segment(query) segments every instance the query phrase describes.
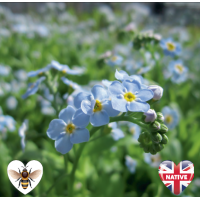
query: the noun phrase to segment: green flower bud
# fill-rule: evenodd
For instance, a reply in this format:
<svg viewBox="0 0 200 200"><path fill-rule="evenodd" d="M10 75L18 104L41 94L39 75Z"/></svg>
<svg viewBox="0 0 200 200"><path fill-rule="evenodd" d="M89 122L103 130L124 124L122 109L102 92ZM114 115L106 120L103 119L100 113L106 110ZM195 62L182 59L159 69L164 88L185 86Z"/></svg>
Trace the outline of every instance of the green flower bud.
<svg viewBox="0 0 200 200"><path fill-rule="evenodd" d="M144 135L144 141L147 145L150 141L151 143L151 137L149 133L145 132Z"/></svg>
<svg viewBox="0 0 200 200"><path fill-rule="evenodd" d="M160 128L161 126L159 122L157 121L154 122L150 125L151 129L153 132L157 132Z"/></svg>
<svg viewBox="0 0 200 200"><path fill-rule="evenodd" d="M150 151L151 154L154 155L158 152L152 147L154 146L151 146Z"/></svg>
<svg viewBox="0 0 200 200"><path fill-rule="evenodd" d="M157 119L156 120L161 123L165 122L164 121L164 117L162 113L161 112L157 112Z"/></svg>
<svg viewBox="0 0 200 200"><path fill-rule="evenodd" d="M158 152L162 150L164 148L164 144L153 144L153 146L154 150Z"/></svg>
<svg viewBox="0 0 200 200"><path fill-rule="evenodd" d="M161 126L159 130L160 133L167 133L168 132L168 128L165 124L161 124Z"/></svg>
<svg viewBox="0 0 200 200"><path fill-rule="evenodd" d="M144 148L143 148L145 153L149 153L150 151L150 147L151 149L150 145L145 145Z"/></svg>
<svg viewBox="0 0 200 200"><path fill-rule="evenodd" d="M160 133L153 133L152 136L152 140L153 142L158 144L159 143L162 141L162 137Z"/></svg>
<svg viewBox="0 0 200 200"><path fill-rule="evenodd" d="M162 138L161 144L167 144L168 142L168 137L164 134L163 133Z"/></svg>

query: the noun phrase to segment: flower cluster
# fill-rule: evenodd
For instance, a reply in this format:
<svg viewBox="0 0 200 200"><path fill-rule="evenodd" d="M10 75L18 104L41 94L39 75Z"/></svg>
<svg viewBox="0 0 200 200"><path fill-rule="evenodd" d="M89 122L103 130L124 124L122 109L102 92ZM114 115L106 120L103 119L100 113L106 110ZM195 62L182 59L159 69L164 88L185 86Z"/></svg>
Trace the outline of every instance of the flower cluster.
<svg viewBox="0 0 200 200"><path fill-rule="evenodd" d="M69 152L75 143L87 142L90 138L89 131L85 128L90 122L93 127L97 127L107 125L111 128L111 134L115 141L125 136L124 133L118 128L115 120L120 121L128 121L129 130L133 135L133 139L138 140L142 143L139 137L141 128L147 129L150 133L162 131L160 132L166 133L167 129L161 122L160 126L161 119L156 115L155 111L151 110L150 107L149 100L157 101L162 97L163 89L159 86L149 86L145 85L142 77L138 75L129 76L125 71L116 71L115 76L118 81L108 82L109 84L106 83L106 88L101 85L97 84L92 87L91 92L88 92L83 90L76 95L73 100L73 103L65 109L61 110L59 115L59 119L52 120L47 131L47 136L54 140L55 140L55 146L57 150L63 154ZM146 118L143 123L141 119L132 117L132 114L138 112L142 112ZM67 78L61 78L67 84L73 84ZM110 124L110 118L115 121ZM77 86L73 88L77 89ZM80 91L80 86L78 88Z"/></svg>

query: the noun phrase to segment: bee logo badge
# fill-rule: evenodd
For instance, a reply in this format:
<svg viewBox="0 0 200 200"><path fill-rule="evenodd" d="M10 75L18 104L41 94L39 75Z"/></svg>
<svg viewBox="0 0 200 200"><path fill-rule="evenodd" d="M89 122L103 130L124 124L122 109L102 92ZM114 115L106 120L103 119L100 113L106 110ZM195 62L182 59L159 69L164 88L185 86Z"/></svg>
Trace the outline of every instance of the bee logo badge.
<svg viewBox="0 0 200 200"><path fill-rule="evenodd" d="M35 160L28 162L25 167L25 165L20 161L17 160L13 161L8 165L7 171L8 175L8 176L11 182L18 190L24 194L28 194L31 191L37 186L41 179L43 174L43 168L40 162L39 162Z"/></svg>

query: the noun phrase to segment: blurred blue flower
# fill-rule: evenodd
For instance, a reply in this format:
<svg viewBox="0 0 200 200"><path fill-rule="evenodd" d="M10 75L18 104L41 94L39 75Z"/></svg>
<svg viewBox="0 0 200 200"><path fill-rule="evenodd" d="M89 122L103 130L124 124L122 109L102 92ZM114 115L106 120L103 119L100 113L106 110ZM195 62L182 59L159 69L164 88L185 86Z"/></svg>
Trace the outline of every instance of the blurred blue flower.
<svg viewBox="0 0 200 200"><path fill-rule="evenodd" d="M89 132L85 127L81 128L77 126L76 122L72 119L75 113L75 109L71 106L67 106L67 108L63 109L59 114L59 119L55 119L50 122L47 132L48 137L55 141L55 147L57 151L63 154L64 154L68 153L72 148L74 143L75 144L89 141L90 136Z"/></svg>
<svg viewBox="0 0 200 200"><path fill-rule="evenodd" d="M123 61L123 57L122 57L118 55L114 55L112 56L106 60L106 62L108 65L112 67L117 65L121 65L122 61Z"/></svg>
<svg viewBox="0 0 200 200"><path fill-rule="evenodd" d="M111 133L111 135L115 141L120 140L118 139L124 138L124 134L122 130L118 128L117 127L117 123L115 122L111 122L113 123L109 123L108 126L108 127L112 128Z"/></svg>
<svg viewBox="0 0 200 200"><path fill-rule="evenodd" d="M4 130L8 130L11 131L11 132L15 130L15 127L16 123L14 119L13 118L13 117L6 115L0 115L0 130L1 132L4 128Z"/></svg>
<svg viewBox="0 0 200 200"><path fill-rule="evenodd" d="M158 153L154 155L153 155L149 153L144 153L144 161L148 164L153 167L158 167L159 166L161 162L161 158L159 153Z"/></svg>
<svg viewBox="0 0 200 200"><path fill-rule="evenodd" d="M170 72L172 76L171 78L172 82L176 83L180 83L185 81L187 78L188 72L188 68L184 66L183 67L183 63L182 60L178 60L176 61L172 61L170 62L168 67L169 71Z"/></svg>
<svg viewBox="0 0 200 200"><path fill-rule="evenodd" d="M77 67L76 69L73 69L75 70L69 68L69 66L67 65L60 64L60 63L56 61L52 61L51 63L51 67L59 71L62 71L64 73L74 75L78 75L83 74L84 70L80 70L82 69Z"/></svg>
<svg viewBox="0 0 200 200"><path fill-rule="evenodd" d="M171 108L167 106L163 108L162 111L161 111L164 117L164 122L169 129L171 129L175 128L176 124L177 125L179 121L179 116L178 112L174 109Z"/></svg>
<svg viewBox="0 0 200 200"><path fill-rule="evenodd" d="M130 133L133 135L133 139L137 141L141 132L141 130L140 126L139 126L136 124L129 122L128 124Z"/></svg>
<svg viewBox="0 0 200 200"><path fill-rule="evenodd" d="M168 55L174 57L172 56L179 55L180 55L181 51L181 47L179 43L174 42L172 38L167 38L169 39L163 39L160 41L160 45L164 52L164 54L168 56Z"/></svg>
<svg viewBox="0 0 200 200"><path fill-rule="evenodd" d="M18 69L15 73L15 77L16 76L18 80L22 81L26 81L28 76L26 71L25 71L21 69L19 71Z"/></svg>
<svg viewBox="0 0 200 200"><path fill-rule="evenodd" d="M25 140L26 132L28 128L28 120L27 119L25 120L24 121L20 127L18 131L18 133L21 139L21 147L24 152L25 146Z"/></svg>
<svg viewBox="0 0 200 200"><path fill-rule="evenodd" d="M12 110L16 108L18 103L17 99L13 96L12 96L8 97L8 99L6 100L6 104L8 108L8 109Z"/></svg>
<svg viewBox="0 0 200 200"><path fill-rule="evenodd" d="M80 86L76 83L64 77L61 77L61 79L63 82L64 83L69 86L73 88L74 90L79 89L81 89L81 86Z"/></svg>
<svg viewBox="0 0 200 200"><path fill-rule="evenodd" d="M134 112L147 112L150 108L149 104L145 102L153 98L153 94L154 95L152 91L148 89L141 89L141 85L138 81L134 80L133 81L127 80L122 83L118 82L120 81L115 81L108 87L109 91L112 96L111 100L112 104L112 107L117 110L123 112L131 111Z"/></svg>
<svg viewBox="0 0 200 200"><path fill-rule="evenodd" d="M42 74L51 69L51 65L48 65L44 68L40 69L36 71L27 72L29 73L27 74L29 78L30 77L34 77L38 75L44 75Z"/></svg>
<svg viewBox="0 0 200 200"><path fill-rule="evenodd" d="M134 174L132 173L135 173L137 164L137 161L129 156L127 156L129 155L125 156L125 164L130 172L130 173Z"/></svg>
<svg viewBox="0 0 200 200"><path fill-rule="evenodd" d="M11 70L10 67L0 65L0 76L8 76Z"/></svg>
<svg viewBox="0 0 200 200"><path fill-rule="evenodd" d="M92 89L90 94L82 92L77 95L74 100L74 104L77 109L78 109L75 114L74 116L76 123L80 126L86 126L89 122L94 126L101 126L109 123L109 117L113 117L118 115L119 111L113 109L110 101L109 98L107 90L102 86L100 85L95 85Z"/></svg>
<svg viewBox="0 0 200 200"><path fill-rule="evenodd" d="M121 70L119 72L116 68L115 77L116 79L122 81L128 80L132 81L135 80L139 82L141 86L142 89L147 89L148 86L144 85L144 80L142 76L140 75L133 75L129 76L125 71Z"/></svg>
<svg viewBox="0 0 200 200"><path fill-rule="evenodd" d="M29 96L34 94L38 91L40 83L44 80L45 80L46 77L41 77L34 83L30 83L28 86L27 92L23 95L22 96L23 99L27 98Z"/></svg>

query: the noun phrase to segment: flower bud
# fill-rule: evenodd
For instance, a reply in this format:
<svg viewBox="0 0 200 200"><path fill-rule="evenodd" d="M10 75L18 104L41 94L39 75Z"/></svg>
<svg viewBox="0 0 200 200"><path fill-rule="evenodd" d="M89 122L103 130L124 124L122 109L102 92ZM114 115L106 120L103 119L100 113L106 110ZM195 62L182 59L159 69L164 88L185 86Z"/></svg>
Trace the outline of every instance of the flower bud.
<svg viewBox="0 0 200 200"><path fill-rule="evenodd" d="M151 145L145 145L144 148L143 148L145 153L149 153L151 148Z"/></svg>
<svg viewBox="0 0 200 200"><path fill-rule="evenodd" d="M151 154L154 155L158 152L152 147L154 146L151 146L150 151Z"/></svg>
<svg viewBox="0 0 200 200"><path fill-rule="evenodd" d="M164 134L163 133L162 138L161 144L167 144L168 142L168 137Z"/></svg>
<svg viewBox="0 0 200 200"><path fill-rule="evenodd" d="M165 124L161 124L159 131L161 133L167 133L168 132L168 128Z"/></svg>
<svg viewBox="0 0 200 200"><path fill-rule="evenodd" d="M155 134L152 134L152 138L153 142L158 144L159 143L162 141L162 137L161 134L157 133L153 133Z"/></svg>
<svg viewBox="0 0 200 200"><path fill-rule="evenodd" d="M151 85L147 88L151 90L152 90L154 94L153 99L153 100L157 100L161 99L161 98L163 94L163 88L159 86L155 85Z"/></svg>
<svg viewBox="0 0 200 200"><path fill-rule="evenodd" d="M150 122L154 122L157 117L157 116L156 112L152 109L149 109L148 111L143 114L146 116L144 120L146 123Z"/></svg>
<svg viewBox="0 0 200 200"><path fill-rule="evenodd" d="M165 122L164 121L164 117L162 113L161 112L157 112L157 121L161 123Z"/></svg>
<svg viewBox="0 0 200 200"><path fill-rule="evenodd" d="M161 126L159 122L156 121L154 122L150 125L151 129L153 132L157 132L160 128Z"/></svg>

